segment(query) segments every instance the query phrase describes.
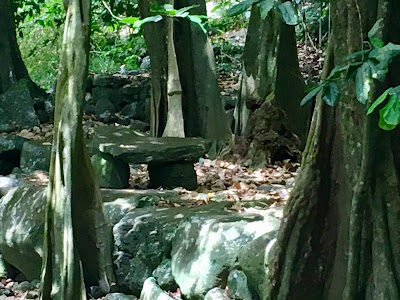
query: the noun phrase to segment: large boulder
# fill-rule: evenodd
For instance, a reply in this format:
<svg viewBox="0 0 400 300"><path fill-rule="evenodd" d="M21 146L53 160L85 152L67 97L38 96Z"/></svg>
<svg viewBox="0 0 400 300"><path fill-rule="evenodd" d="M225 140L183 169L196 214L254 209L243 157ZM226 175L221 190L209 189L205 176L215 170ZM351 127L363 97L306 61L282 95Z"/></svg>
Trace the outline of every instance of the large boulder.
<svg viewBox="0 0 400 300"><path fill-rule="evenodd" d="M267 293L266 287L267 285L267 276L269 260L270 251L276 240L277 231L272 231L262 235L256 239L250 242L240 249L238 257L238 263L243 272L245 273L248 279L249 287L256 291L260 299L266 299Z"/></svg>
<svg viewBox="0 0 400 300"><path fill-rule="evenodd" d="M214 287L218 286L222 288L226 286L228 274L235 268L239 250L249 242L269 232L277 232L280 223L279 220L268 215L230 213L226 214L218 213L213 215L209 213L206 215L197 214L190 217L180 224L174 238L172 252L172 272L175 279L186 299L203 299L206 293Z"/></svg>
<svg viewBox="0 0 400 300"><path fill-rule="evenodd" d="M230 300L223 289L216 287L207 292L207 293L204 298L204 300Z"/></svg>
<svg viewBox="0 0 400 300"><path fill-rule="evenodd" d="M30 173L36 170L40 170L49 171L51 156L52 147L50 142L46 142L30 140L31 141L26 141L23 145L22 149L21 154L20 166L23 172Z"/></svg>
<svg viewBox="0 0 400 300"><path fill-rule="evenodd" d="M35 126L39 126L39 120L35 112L31 92L30 81L22 79L1 95L0 96L0 132L8 132L12 131L31 128Z"/></svg>
<svg viewBox="0 0 400 300"><path fill-rule="evenodd" d="M175 291L178 287L178 286L172 274L171 259L166 259L152 272L153 276L157 281L158 285L164 290L169 291Z"/></svg>
<svg viewBox="0 0 400 300"><path fill-rule="evenodd" d="M0 199L0 251L6 261L21 271L26 277L29 280L40 278L44 223L46 191L43 187L35 186L24 182L21 186L11 189L5 196Z"/></svg>
<svg viewBox="0 0 400 300"><path fill-rule="evenodd" d="M28 280L31 280L40 278L43 235L45 216L44 210L46 202L47 190L44 186L36 186L26 181L22 180L20 185L16 187L8 186L3 189L9 192L0 199L0 251L5 261L16 267L25 275ZM122 204L114 199L123 199L124 196L132 196L136 194L138 200L145 198L148 202L152 196L156 197L157 191L134 193L122 190L103 190L102 195L106 199L105 208L106 216L113 212L115 216L119 216L118 220L123 217L123 214L133 210L137 204L137 200L132 204L128 201ZM160 192L160 198L164 196L168 197L176 194ZM5 185L9 184L8 180Z"/></svg>

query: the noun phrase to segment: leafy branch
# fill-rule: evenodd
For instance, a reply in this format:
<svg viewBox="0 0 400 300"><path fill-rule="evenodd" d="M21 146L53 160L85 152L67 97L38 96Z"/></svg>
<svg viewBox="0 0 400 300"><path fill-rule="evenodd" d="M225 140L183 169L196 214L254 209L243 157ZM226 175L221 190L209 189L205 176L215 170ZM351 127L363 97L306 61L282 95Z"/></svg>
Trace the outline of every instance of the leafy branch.
<svg viewBox="0 0 400 300"><path fill-rule="evenodd" d="M385 80L390 65L394 58L400 54L400 46L392 43L385 44L380 38L376 36L382 25L383 19L377 21L368 34L369 42L369 49L356 52L346 57L346 61L350 61L347 65L335 67L327 78L311 89L307 95L302 100L300 105L304 105L315 97L321 90L323 101L329 105L334 106L340 98L340 91L336 82L342 78L345 74L347 79L354 80L357 100L362 104L366 104L371 92L373 81L377 80L381 82ZM385 130L390 130L400 123L400 87L389 88L379 97L375 100L366 113L370 114L390 96L389 100L383 108L379 111L380 117L379 126Z"/></svg>
<svg viewBox="0 0 400 300"><path fill-rule="evenodd" d="M276 0L244 0L227 10L227 16L232 17L240 14L246 12L254 3L259 7L261 18L264 20L272 9L276 8L280 14L284 22L289 25L297 25L299 22L299 16L298 11L291 1L287 1L283 3L279 4L280 2Z"/></svg>

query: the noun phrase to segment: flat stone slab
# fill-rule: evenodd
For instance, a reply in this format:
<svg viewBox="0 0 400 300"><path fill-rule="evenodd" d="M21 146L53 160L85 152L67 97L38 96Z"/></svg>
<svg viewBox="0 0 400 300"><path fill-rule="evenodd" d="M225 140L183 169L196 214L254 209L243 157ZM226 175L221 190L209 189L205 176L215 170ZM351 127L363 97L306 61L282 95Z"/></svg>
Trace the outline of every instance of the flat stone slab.
<svg viewBox="0 0 400 300"><path fill-rule="evenodd" d="M162 163L171 162L186 161L195 162L210 149L211 143L201 138L186 138L164 137L152 137L140 135L136 133L131 129L111 126L102 126L96 128L93 140L91 146L93 150L111 154L111 155L129 163L141 163L164 162Z"/></svg>

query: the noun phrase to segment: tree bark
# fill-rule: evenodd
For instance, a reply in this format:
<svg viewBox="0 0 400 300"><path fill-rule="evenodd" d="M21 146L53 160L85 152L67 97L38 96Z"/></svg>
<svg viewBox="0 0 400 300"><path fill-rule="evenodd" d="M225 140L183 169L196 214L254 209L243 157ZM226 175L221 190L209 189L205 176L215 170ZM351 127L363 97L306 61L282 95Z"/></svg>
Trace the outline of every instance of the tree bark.
<svg viewBox="0 0 400 300"><path fill-rule="evenodd" d="M356 100L354 83L343 80L340 85L341 97L335 108L329 107L318 98L302 164L302 168L285 210L282 224L274 249L274 254L269 266L268 299L400 299L400 258L398 254L400 249L400 203L399 186L400 164L399 129L388 132L378 128L378 113L366 117L366 107ZM368 32L379 18L383 18L384 24L382 35L384 42L400 43L400 2L393 0L339 0L331 3L333 30L324 70L325 77L335 65L344 65L346 56L362 49ZM391 70L384 83L375 83L369 104L387 87L400 85L398 66Z"/></svg>
<svg viewBox="0 0 400 300"><path fill-rule="evenodd" d="M300 148L300 140L304 143L307 133L311 111L310 107L299 107L300 102L304 94L304 83L300 71L298 62L295 32L294 27L283 23L279 14L276 10L272 10L263 21L257 4L253 4L243 56L243 68L240 83L239 98L235 110L235 136L247 139L247 158L252 159L255 165L275 160L289 158L297 158L299 152L295 150ZM264 128L257 128L259 123L264 123ZM263 111L269 111L268 116Z"/></svg>
<svg viewBox="0 0 400 300"><path fill-rule="evenodd" d="M22 60L20 51L17 43L14 13L14 4L12 0L2 0L0 3L0 31L3 35L0 39L0 94L6 90L17 81L23 78L30 80L27 70Z"/></svg>
<svg viewBox="0 0 400 300"><path fill-rule="evenodd" d="M105 219L101 198L84 142L82 126L83 102L85 93L88 64L90 21L90 0L70 0L66 3L67 13L62 50L60 58L60 70L56 92L56 104L54 124L54 135L46 213L44 252L42 275L42 290L41 299L66 300L86 299L85 286L99 286L106 293L109 289L108 280L111 276L111 261L110 228Z"/></svg>
<svg viewBox="0 0 400 300"><path fill-rule="evenodd" d="M174 34L175 54L179 70L179 77L182 90L182 102L185 136L192 137L202 137L213 141L215 150L220 148L231 139L231 134L223 107L219 92L216 70L212 47L207 37L197 25L185 19L177 19L174 23ZM167 80L170 70L168 64L168 47L165 20L155 23L144 24L144 36L150 53L152 78L152 114L151 131L153 135L161 136L165 127L168 111L167 102ZM206 15L205 0L190 1L176 0L175 5L176 9L193 5L199 5L190 11L191 14L199 14ZM142 17L150 16L150 4L144 0L139 2L139 8ZM163 4L168 2L160 0L155 2Z"/></svg>

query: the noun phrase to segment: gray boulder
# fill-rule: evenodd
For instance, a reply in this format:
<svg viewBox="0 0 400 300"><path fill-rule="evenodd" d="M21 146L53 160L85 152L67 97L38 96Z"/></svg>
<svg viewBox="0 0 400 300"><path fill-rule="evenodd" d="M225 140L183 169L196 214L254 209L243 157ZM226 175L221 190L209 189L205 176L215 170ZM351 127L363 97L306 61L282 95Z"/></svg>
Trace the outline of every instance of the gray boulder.
<svg viewBox="0 0 400 300"><path fill-rule="evenodd" d="M95 110L95 116L103 121L112 121L115 117L115 108L114 106L108 99L104 98L100 98L96 103Z"/></svg>
<svg viewBox="0 0 400 300"><path fill-rule="evenodd" d="M166 259L162 261L162 262L152 273L153 277L157 280L158 285L164 290L169 291L175 291L178 287L172 274L171 261L171 259Z"/></svg>
<svg viewBox="0 0 400 300"><path fill-rule="evenodd" d="M130 82L128 78L125 76L118 76L117 74L113 75L109 74L94 74L93 79L93 86L95 87L99 86L102 87L106 87L119 88Z"/></svg>
<svg viewBox="0 0 400 300"><path fill-rule="evenodd" d="M39 141L29 140L24 143L22 148L20 166L23 172L30 173L36 170L40 170L49 171L51 157L51 153L52 147L50 142L43 142Z"/></svg>
<svg viewBox="0 0 400 300"><path fill-rule="evenodd" d="M103 188L125 188L129 187L129 182L130 174L129 165L118 159L113 158L111 155L103 153L97 153L91 157L91 161L93 168L95 174L97 179L98 185Z"/></svg>
<svg viewBox="0 0 400 300"><path fill-rule="evenodd" d="M137 298L131 295L126 295L122 293L110 293L105 296L104 300L137 300Z"/></svg>
<svg viewBox="0 0 400 300"><path fill-rule="evenodd" d="M144 103L140 102L131 102L133 103L129 103L124 106L121 111L121 115L126 116L133 119L138 120L145 120L145 108Z"/></svg>
<svg viewBox="0 0 400 300"><path fill-rule="evenodd" d="M277 231L279 226L279 220L267 215L263 216L254 214L242 214L236 213L224 214L219 213L214 215L194 215L182 222L177 231L173 242L172 253L172 273L184 296L188 299L202 299L208 291L214 287L225 287L229 272L235 268L237 259L237 254L241 248L251 241L268 232Z"/></svg>
<svg viewBox="0 0 400 300"><path fill-rule="evenodd" d="M42 248L43 238L46 191L43 187L35 186L24 182L22 185L9 191L5 196L0 199L0 228L3 228L0 232L0 252L3 256L4 260L18 269L23 273L28 280L40 278Z"/></svg>
<svg viewBox="0 0 400 300"><path fill-rule="evenodd" d="M207 293L204 298L204 300L230 300L229 297L227 297L224 290L220 288L216 287L207 292Z"/></svg>
<svg viewBox="0 0 400 300"><path fill-rule="evenodd" d="M156 280L151 277L146 280L145 280L142 291L140 296L140 300L173 300L175 299L171 297L158 286Z"/></svg>
<svg viewBox="0 0 400 300"><path fill-rule="evenodd" d="M22 79L1 95L0 96L0 132L9 132L11 131L31 128L35 126L39 126L39 121L34 109L33 101L30 90L30 84L28 80Z"/></svg>
<svg viewBox="0 0 400 300"><path fill-rule="evenodd" d="M5 176L0 176L0 198L7 194L10 190L14 188L19 186L21 183L22 182L18 179L13 177Z"/></svg>
<svg viewBox="0 0 400 300"><path fill-rule="evenodd" d="M229 274L227 283L228 289L228 296L232 299L246 300L250 300L254 299L249 289L246 275L242 271L238 270L234 270Z"/></svg>
<svg viewBox="0 0 400 300"><path fill-rule="evenodd" d="M265 288L267 285L267 276L270 252L275 242L277 231L272 231L262 235L256 239L250 242L241 249L240 249L238 257L238 263L240 267L247 277L248 279L249 287L255 290L259 296L260 299L265 299L267 295L267 291Z"/></svg>

